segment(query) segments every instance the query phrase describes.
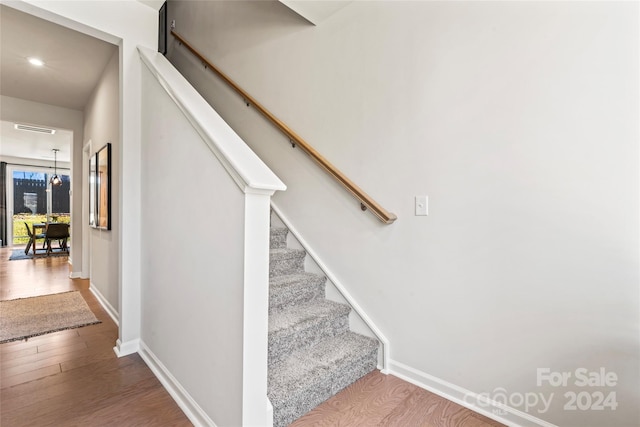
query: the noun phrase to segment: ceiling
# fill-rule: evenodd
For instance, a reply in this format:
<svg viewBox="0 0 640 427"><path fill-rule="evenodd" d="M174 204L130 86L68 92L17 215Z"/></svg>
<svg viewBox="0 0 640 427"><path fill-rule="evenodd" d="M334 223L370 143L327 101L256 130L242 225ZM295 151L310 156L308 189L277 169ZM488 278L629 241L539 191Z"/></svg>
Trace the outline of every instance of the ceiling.
<svg viewBox="0 0 640 427"><path fill-rule="evenodd" d="M0 5L0 94L11 97L83 111L106 65L117 49L116 46L61 26L24 13L4 5ZM70 161L72 132L56 128L56 134L48 135L16 130L13 127L14 123L0 122L0 155L6 156L45 160L53 160L52 148L57 148L61 150L58 154L58 161ZM43 67L35 67L28 62L28 57L37 57L46 63ZM31 125L40 125L37 123L25 123Z"/></svg>
<svg viewBox="0 0 640 427"><path fill-rule="evenodd" d="M322 21L337 11L352 3L352 1L341 1L337 0L327 1L290 0L278 0L282 3L313 24L318 25Z"/></svg>
<svg viewBox="0 0 640 427"><path fill-rule="evenodd" d="M137 0L144 4L154 9L155 10L159 10L166 0Z"/></svg>
<svg viewBox="0 0 640 427"><path fill-rule="evenodd" d="M1 4L0 11L0 91L2 95L79 110L84 108L107 63L118 47L78 32L21 12ZM37 57L44 61L45 65L41 67L35 67L26 60L30 57Z"/></svg>

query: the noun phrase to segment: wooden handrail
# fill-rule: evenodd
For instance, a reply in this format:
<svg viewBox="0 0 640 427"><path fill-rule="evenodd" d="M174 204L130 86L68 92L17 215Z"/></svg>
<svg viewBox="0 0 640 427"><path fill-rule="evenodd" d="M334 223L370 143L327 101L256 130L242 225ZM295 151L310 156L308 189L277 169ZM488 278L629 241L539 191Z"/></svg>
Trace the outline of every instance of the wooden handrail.
<svg viewBox="0 0 640 427"><path fill-rule="evenodd" d="M386 210L381 206L359 187L348 178L331 163L302 138L257 101L214 65L187 41L175 31L173 29L170 33L208 68L235 90L239 95L243 97L248 104L253 106L266 118L291 140L292 144L300 148L307 154L323 169L334 178L361 203L362 210L369 210L385 224L391 224L397 219L396 215Z"/></svg>

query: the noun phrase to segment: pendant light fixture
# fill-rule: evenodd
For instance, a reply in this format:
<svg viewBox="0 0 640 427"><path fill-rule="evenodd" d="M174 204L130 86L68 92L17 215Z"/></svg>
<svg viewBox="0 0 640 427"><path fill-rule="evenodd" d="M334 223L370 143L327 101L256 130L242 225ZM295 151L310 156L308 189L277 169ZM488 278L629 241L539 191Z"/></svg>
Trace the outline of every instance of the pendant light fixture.
<svg viewBox="0 0 640 427"><path fill-rule="evenodd" d="M62 185L62 181L60 177L57 174L57 153L60 149L51 149L54 153L54 174L50 179L50 184L54 186L58 186Z"/></svg>

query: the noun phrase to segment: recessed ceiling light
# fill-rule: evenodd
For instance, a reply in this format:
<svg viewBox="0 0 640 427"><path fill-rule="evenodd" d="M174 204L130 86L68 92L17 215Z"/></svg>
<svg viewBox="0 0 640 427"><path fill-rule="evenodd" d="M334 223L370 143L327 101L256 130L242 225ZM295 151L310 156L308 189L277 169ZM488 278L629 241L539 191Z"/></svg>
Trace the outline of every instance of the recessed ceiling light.
<svg viewBox="0 0 640 427"><path fill-rule="evenodd" d="M33 64L32 65L40 67L44 65L44 62L41 60L37 58L31 57L32 58L28 58L29 63Z"/></svg>

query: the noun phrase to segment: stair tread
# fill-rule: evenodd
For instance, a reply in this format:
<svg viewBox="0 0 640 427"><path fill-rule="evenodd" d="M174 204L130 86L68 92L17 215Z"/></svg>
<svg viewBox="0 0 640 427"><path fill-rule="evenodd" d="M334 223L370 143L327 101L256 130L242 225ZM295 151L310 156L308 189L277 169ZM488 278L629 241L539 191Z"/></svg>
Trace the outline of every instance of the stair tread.
<svg viewBox="0 0 640 427"><path fill-rule="evenodd" d="M299 249L275 248L270 250L269 271L269 277L291 274L304 272L304 264L306 255L306 251Z"/></svg>
<svg viewBox="0 0 640 427"><path fill-rule="evenodd" d="M269 283L271 288L277 288L290 285L299 282L313 282L326 281L326 277L321 275L305 272L297 273L274 276L270 278Z"/></svg>
<svg viewBox="0 0 640 427"><path fill-rule="evenodd" d="M348 315L351 309L348 305L342 304L328 300L313 300L299 305L289 307L280 311L273 313L269 316L269 335L276 334L285 330L296 331L308 327L310 323L317 322L321 319L334 316Z"/></svg>
<svg viewBox="0 0 640 427"><path fill-rule="evenodd" d="M302 249L280 248L272 248L274 249L270 249L270 255L273 257L281 257L285 258L288 257L293 257L302 255L306 255L306 252Z"/></svg>
<svg viewBox="0 0 640 427"><path fill-rule="evenodd" d="M280 402L294 396L299 391L311 388L323 388L319 384L327 381L327 378L332 378L331 382L335 381L335 374L347 365L370 355L377 350L379 343L375 340L350 331L343 334L325 339L310 348L295 351L288 357L271 368L269 372L268 394L273 403ZM325 384L331 392L331 384Z"/></svg>
<svg viewBox="0 0 640 427"><path fill-rule="evenodd" d="M302 272L292 274L278 275L270 278L269 285L269 309L270 313L277 310L282 310L294 305L303 303L311 300L324 299L325 295L325 289L326 277L324 276L311 273Z"/></svg>
<svg viewBox="0 0 640 427"><path fill-rule="evenodd" d="M285 248L287 245L287 236L289 231L287 228L279 227L272 227L270 231L270 248Z"/></svg>

